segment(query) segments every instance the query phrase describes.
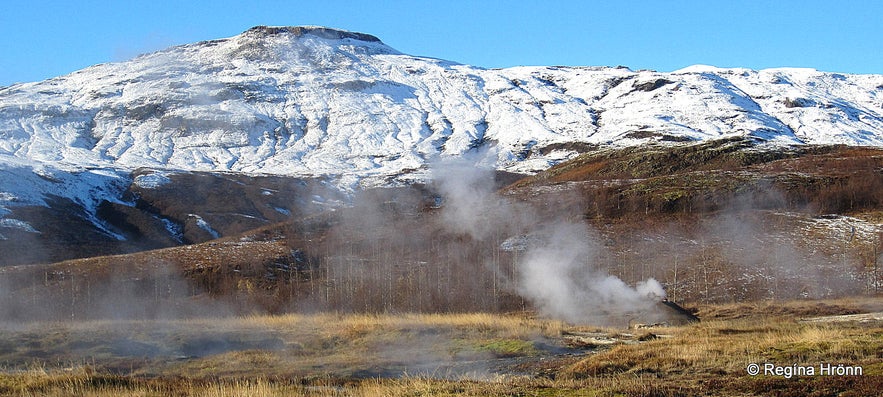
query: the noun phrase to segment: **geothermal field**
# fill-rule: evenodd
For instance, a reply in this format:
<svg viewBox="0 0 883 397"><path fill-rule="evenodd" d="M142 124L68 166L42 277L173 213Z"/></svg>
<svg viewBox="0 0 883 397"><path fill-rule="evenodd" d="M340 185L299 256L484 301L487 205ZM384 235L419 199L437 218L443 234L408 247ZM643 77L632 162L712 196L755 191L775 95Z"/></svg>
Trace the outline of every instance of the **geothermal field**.
<svg viewBox="0 0 883 397"><path fill-rule="evenodd" d="M133 253L70 260L44 265L17 265L0 268L4 305L0 358L6 371L0 389L11 395L667 395L762 395L773 389L785 395L803 395L807 390L872 395L881 380L882 310L872 258L877 235L874 213L818 216L775 206L812 206L771 179L729 197L709 197L703 190L685 192L704 201L656 207L653 198L621 200L613 182L549 183L577 167L597 167L588 160L533 179L517 179L458 162L436 165L432 184L408 188L368 190L354 196L349 204L330 211L321 208L299 218L196 244ZM819 155L798 155L775 166L789 168L789 162L850 164L854 157L835 150ZM171 176L194 186L217 183L211 176ZM615 212L637 202L648 209L639 217ZM750 364L775 365L754 376L748 370ZM829 363L844 373L819 375ZM731 176L702 171L709 180ZM692 207L697 214L672 214ZM597 198L618 197L612 204Z"/></svg>
<svg viewBox="0 0 883 397"><path fill-rule="evenodd" d="M822 396L878 396L883 381L883 75L834 73L802 68L746 69L696 65L665 72L617 67L539 66L485 68L397 51L373 35L317 26L255 26L235 36L185 44L39 81L0 86L0 395L7 396ZM631 19L649 4L614 12L628 16L629 33L658 32L643 22L663 22L667 29L700 21L671 13ZM506 34L518 46L538 38L545 48L576 35L545 36L555 24ZM781 29L778 18L771 25L791 43L813 43L814 28ZM578 16L578 31L608 40L617 36L596 32L595 1L590 18ZM103 31L86 40L75 31L58 31L50 42L74 36L81 45L112 34ZM462 27L447 21L436 35L465 48L454 36ZM373 19L369 8L334 6L335 12ZM25 27L28 40L54 26L41 19ZM776 18L798 11L847 7L830 4L790 8ZM256 8L218 4L205 9L247 13ZM555 14L544 5L523 21ZM688 31L683 37L716 39L702 31ZM191 14L176 11L173 19L191 21ZM730 17L714 5L714 20ZM763 38L743 47L753 54ZM62 18L80 22L79 11ZM298 2L295 15L312 4ZM838 21L838 31L855 25Z"/></svg>

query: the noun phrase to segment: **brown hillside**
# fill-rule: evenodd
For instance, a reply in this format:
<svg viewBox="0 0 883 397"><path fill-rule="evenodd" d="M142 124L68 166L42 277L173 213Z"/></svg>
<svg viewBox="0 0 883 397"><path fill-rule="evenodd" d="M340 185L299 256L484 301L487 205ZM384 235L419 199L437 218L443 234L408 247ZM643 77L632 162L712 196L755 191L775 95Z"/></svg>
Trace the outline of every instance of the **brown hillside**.
<svg viewBox="0 0 883 397"><path fill-rule="evenodd" d="M883 151L868 148L820 147L768 153L737 139L700 145L590 152L541 174L515 182L502 190L501 199L519 203L517 208L536 213L536 220L554 228L557 219L583 219L592 225L598 247L586 265L632 284L652 277L661 282L673 300L687 303L736 302L757 300L823 298L878 293L883 285L880 263L883 184ZM0 284L16 303L4 307L6 317L103 316L119 302L140 302L133 315L157 316L200 313L208 309L224 312L337 310L363 312L428 311L507 311L531 308L520 295L520 251L505 246L522 231L499 229L480 239L448 228L433 187L367 190L354 199L354 206L312 215L294 215L291 219L208 242L124 255L89 258L42 265L0 268Z"/></svg>

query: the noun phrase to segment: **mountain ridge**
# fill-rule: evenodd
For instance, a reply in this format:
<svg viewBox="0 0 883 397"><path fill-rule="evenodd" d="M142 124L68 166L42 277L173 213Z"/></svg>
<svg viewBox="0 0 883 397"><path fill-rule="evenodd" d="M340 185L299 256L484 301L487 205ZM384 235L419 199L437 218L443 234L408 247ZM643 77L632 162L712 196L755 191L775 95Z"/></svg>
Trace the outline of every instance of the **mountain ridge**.
<svg viewBox="0 0 883 397"><path fill-rule="evenodd" d="M103 202L121 208L138 204L129 191L149 188L173 175L194 172L284 176L293 180L306 179L352 192L363 187L406 185L431 178L430 166L441 159L468 157L478 165L519 174L534 174L599 147L628 147L652 143L676 145L743 137L758 147L779 148L795 145L836 144L883 147L883 75L850 75L803 69L728 69L697 65L669 73L614 67L574 67L542 66L489 69L401 53L372 35L316 26L288 27L258 26L232 37L176 46L121 62L95 65L64 76L0 88L0 240L14 234L29 236L41 231L15 212L24 207L54 207L61 200L96 228L96 233L118 240L126 238L98 215ZM157 218L155 222L197 223L185 212L176 219Z"/></svg>
<svg viewBox="0 0 883 397"><path fill-rule="evenodd" d="M290 175L356 175L355 179L386 178L421 169L435 157L456 156L482 148L485 162L501 170L534 173L575 155L575 151L541 149L570 142L620 146L657 142L691 142L737 135L753 136L778 144L822 144L883 145L883 76L827 73L806 69L773 69L757 71L696 66L669 73L600 67L519 67L489 70L435 59L402 54L370 35L320 27L257 27L231 38L188 44L137 57L131 61L98 65L42 82L19 84L0 89L0 155L45 162L131 169L145 167L186 170L256 172Z"/></svg>

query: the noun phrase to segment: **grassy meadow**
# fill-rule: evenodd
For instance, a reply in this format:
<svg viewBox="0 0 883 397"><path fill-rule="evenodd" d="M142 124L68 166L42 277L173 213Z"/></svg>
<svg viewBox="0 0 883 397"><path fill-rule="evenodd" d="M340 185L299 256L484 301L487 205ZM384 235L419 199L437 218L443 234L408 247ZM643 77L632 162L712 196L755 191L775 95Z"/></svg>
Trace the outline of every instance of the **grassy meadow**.
<svg viewBox="0 0 883 397"><path fill-rule="evenodd" d="M573 325L537 317L531 313L385 314L378 315L323 313L144 321L103 320L68 322L6 324L0 328L0 395L21 396L409 396L461 395L514 396L687 396L692 395L875 396L883 385L883 321L866 318L835 317L818 321L804 321L810 317L853 314L879 308L883 303L878 299L832 301L711 305L698 308L704 321L685 326L634 330ZM830 364L862 367L862 376L748 376L746 366L751 363L773 363L781 366Z"/></svg>

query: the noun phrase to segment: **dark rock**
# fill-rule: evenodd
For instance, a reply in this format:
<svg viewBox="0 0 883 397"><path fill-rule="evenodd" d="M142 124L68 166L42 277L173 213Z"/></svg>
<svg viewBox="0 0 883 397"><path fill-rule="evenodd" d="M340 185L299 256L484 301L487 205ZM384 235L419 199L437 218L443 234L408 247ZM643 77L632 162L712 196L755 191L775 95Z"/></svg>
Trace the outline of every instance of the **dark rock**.
<svg viewBox="0 0 883 397"><path fill-rule="evenodd" d="M660 78L655 80L641 83L636 82L632 85L634 89L640 91L649 92L655 90L673 82L669 80Z"/></svg>
<svg viewBox="0 0 883 397"><path fill-rule="evenodd" d="M816 102L812 100L804 98L785 98L783 102L786 108L803 108L812 107L816 106Z"/></svg>
<svg viewBox="0 0 883 397"><path fill-rule="evenodd" d="M323 27L303 26L256 26L249 29L244 33L249 33L263 35L273 35L285 33L291 34L297 37L301 37L305 35L310 35L322 38L331 39L343 39L347 38L369 42L380 42L380 39L372 35L367 34L340 30Z"/></svg>

